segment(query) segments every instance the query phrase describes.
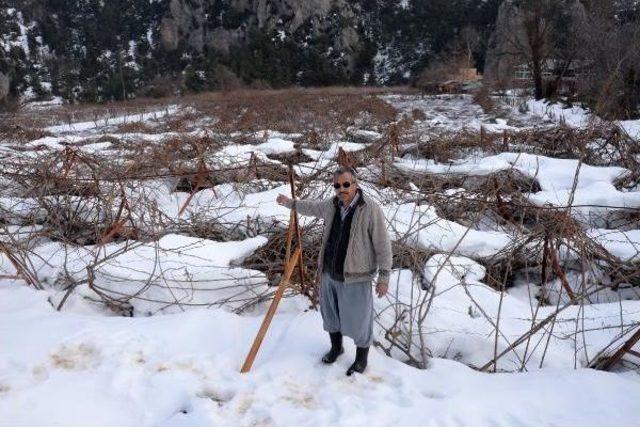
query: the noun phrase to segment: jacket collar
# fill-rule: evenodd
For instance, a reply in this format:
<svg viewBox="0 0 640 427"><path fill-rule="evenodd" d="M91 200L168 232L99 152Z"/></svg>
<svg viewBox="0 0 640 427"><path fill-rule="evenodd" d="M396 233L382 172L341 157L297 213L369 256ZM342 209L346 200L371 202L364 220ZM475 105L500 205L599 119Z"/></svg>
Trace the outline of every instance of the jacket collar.
<svg viewBox="0 0 640 427"><path fill-rule="evenodd" d="M361 188L357 188L357 192L359 195L356 205L356 207L362 206L362 205L366 204L365 196ZM339 200L337 196L334 196L333 199L334 206L339 207Z"/></svg>

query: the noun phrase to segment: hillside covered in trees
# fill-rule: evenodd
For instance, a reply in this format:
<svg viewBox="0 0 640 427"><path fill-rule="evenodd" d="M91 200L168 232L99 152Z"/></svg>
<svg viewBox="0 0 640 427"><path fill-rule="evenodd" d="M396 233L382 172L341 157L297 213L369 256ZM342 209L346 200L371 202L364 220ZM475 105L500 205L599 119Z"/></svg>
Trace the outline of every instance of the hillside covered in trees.
<svg viewBox="0 0 640 427"><path fill-rule="evenodd" d="M51 93L68 99L87 100L120 99L133 93L155 94L180 81L184 89L194 91L249 84L260 87L343 84L368 85L407 83L414 73L446 49L462 28L470 26L477 30L480 38L485 41L490 37L500 0L437 0L433 1L363 0L349 2L340 0L287 0L250 2L242 0L117 0L105 2L98 0L65 0L25 1L9 0L0 11L0 72L10 75L12 94L21 93L30 88L37 94ZM478 63L484 62L482 49L478 49Z"/></svg>
<svg viewBox="0 0 640 427"><path fill-rule="evenodd" d="M422 71L432 67L451 68L448 61L462 51L493 88L511 88L518 73L528 75L536 98L552 97L565 78L574 78L570 90L600 114L630 118L637 117L640 103L640 60L639 1L633 0L255 0L6 0L0 7L0 100L4 93L33 99L59 96L70 101L102 101L244 87L279 88L291 86L362 85L374 86L415 83Z"/></svg>

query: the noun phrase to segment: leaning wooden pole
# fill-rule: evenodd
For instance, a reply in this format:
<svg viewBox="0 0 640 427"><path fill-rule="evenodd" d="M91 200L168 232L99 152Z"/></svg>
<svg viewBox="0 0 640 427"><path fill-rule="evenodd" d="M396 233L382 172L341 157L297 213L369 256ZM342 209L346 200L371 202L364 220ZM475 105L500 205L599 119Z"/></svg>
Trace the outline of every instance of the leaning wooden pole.
<svg viewBox="0 0 640 427"><path fill-rule="evenodd" d="M246 373L250 371L273 317L277 309L279 303L283 296L284 292L289 284L289 280L297 263L300 258L301 250L300 246L298 246L291 257L287 262L283 276L281 279L276 292L269 308L265 316L251 348L241 369L241 373Z"/></svg>
<svg viewBox="0 0 640 427"><path fill-rule="evenodd" d="M304 264L302 258L302 253L303 249L302 242L302 236L297 212L294 206L292 210L292 217L298 246L300 249L300 259L298 263L299 272L300 280L300 287L303 293L309 291L305 288L304 281ZM291 191L291 198L295 201L296 195L293 166L289 162L289 180ZM288 250L287 255L290 254Z"/></svg>
<svg viewBox="0 0 640 427"><path fill-rule="evenodd" d="M286 240L285 259L285 264L290 259L291 255L291 250L293 243L293 234L291 231L291 225L294 224L295 218L295 214L293 208L290 212L289 225L290 223L289 233L288 231Z"/></svg>

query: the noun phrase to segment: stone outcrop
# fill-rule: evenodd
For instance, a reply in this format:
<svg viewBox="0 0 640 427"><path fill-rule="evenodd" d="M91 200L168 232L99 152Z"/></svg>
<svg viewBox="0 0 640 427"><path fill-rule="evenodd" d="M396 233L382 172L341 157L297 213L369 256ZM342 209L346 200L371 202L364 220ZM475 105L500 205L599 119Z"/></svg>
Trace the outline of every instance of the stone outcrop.
<svg viewBox="0 0 640 427"><path fill-rule="evenodd" d="M168 50L176 50L182 41L199 51L203 49L204 45L204 27L203 23L204 13L203 0L171 0L169 4L168 10L160 25L160 39L163 47Z"/></svg>
<svg viewBox="0 0 640 427"><path fill-rule="evenodd" d="M485 80L503 87L510 85L510 79L514 72L514 67L523 59L510 40L525 40L525 37L521 21L522 17L521 12L513 2L509 1L505 1L500 7L496 21L496 26L494 31L490 38L485 63Z"/></svg>
<svg viewBox="0 0 640 427"><path fill-rule="evenodd" d="M299 31L312 36L332 31L336 33L333 39L333 48L348 53L357 52L361 37L357 31L359 6L354 2L343 0L231 0L223 3L210 0L171 0L167 12L161 21L160 30L160 40L163 47L168 50L176 50L183 43L198 51L202 51L206 46L228 54L231 48L247 40L249 32L255 29L267 31L276 30L285 38Z"/></svg>

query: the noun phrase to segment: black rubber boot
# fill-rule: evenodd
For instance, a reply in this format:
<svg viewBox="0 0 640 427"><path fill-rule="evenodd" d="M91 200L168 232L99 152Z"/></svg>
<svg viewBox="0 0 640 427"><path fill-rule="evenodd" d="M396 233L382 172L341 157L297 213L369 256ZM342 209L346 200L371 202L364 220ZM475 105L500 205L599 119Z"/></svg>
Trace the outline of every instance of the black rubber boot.
<svg viewBox="0 0 640 427"><path fill-rule="evenodd" d="M322 358L322 362L326 364L330 364L334 363L339 356L345 351L342 344L342 336L341 332L334 332L330 333L331 347L330 351L325 354Z"/></svg>
<svg viewBox="0 0 640 427"><path fill-rule="evenodd" d="M349 368L346 373L347 376L351 376L354 372L363 373L366 368L367 364L368 355L369 347L357 347L356 352L356 357L354 362Z"/></svg>

